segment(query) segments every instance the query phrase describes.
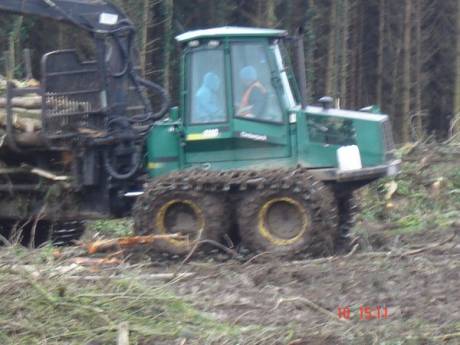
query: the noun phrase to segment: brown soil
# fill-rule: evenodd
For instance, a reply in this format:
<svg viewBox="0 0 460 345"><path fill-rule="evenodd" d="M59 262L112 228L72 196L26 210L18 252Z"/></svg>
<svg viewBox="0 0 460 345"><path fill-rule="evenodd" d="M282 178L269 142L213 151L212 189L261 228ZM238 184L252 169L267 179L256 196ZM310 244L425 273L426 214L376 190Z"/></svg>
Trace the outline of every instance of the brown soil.
<svg viewBox="0 0 460 345"><path fill-rule="evenodd" d="M174 292L190 301L199 309L210 313L219 320L244 326L257 324L280 328L280 338L266 342L267 344L284 343L292 345L309 344L460 344L460 290L458 286L460 275L460 234L443 245L409 255L410 251L445 241L456 231L433 231L413 236L387 236L383 229L374 229L367 239L374 239L372 251L356 251L349 256L315 260L285 261L262 255L249 262L230 260L219 262L216 258L206 261L195 260L185 265L167 263L167 271L195 272L195 275L171 285ZM387 307L389 317L380 319L360 320L360 306ZM336 318L338 308L351 307L351 316L349 322ZM165 271L164 265L154 262L152 269L156 271ZM292 329L290 340L286 342L280 341L287 338ZM331 311L330 316L324 310ZM325 309L320 311L315 306Z"/></svg>

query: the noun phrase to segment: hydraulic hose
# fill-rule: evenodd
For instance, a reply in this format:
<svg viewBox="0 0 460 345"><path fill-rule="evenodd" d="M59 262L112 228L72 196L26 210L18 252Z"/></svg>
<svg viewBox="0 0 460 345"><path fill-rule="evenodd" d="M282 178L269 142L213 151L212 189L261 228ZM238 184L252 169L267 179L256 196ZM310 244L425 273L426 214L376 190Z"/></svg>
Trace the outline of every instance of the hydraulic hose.
<svg viewBox="0 0 460 345"><path fill-rule="evenodd" d="M111 162L112 155L109 154L109 152L113 152L113 148L112 150L109 148L103 152L103 159L104 167L108 174L115 179L122 180L131 178L137 171L139 167L141 159L141 155L137 147L134 152L131 156L131 166L128 172L123 173L116 171Z"/></svg>
<svg viewBox="0 0 460 345"><path fill-rule="evenodd" d="M118 115L110 119L108 126L113 128L109 132L115 138L121 138L128 131L133 132L133 138L127 140L134 142L136 136L142 138L147 134L148 130L135 128L136 124L147 125L162 118L167 114L170 103L170 99L168 94L164 88L153 82L140 78L134 69L132 60L133 56L135 27L129 19L125 18L118 22L118 27L104 33L113 38L121 56L122 66L119 71L108 71L111 78L120 78L127 75L133 84L146 110L145 114L134 116L130 118ZM141 153L139 148L134 145L134 151L131 155L131 161L129 171L124 173L117 170L113 165L112 159L114 158L113 148L108 148L103 151L103 160L104 168L111 177L122 180L132 177L138 170L141 160ZM69 21L78 27L90 32L95 35L101 33L93 28L87 20L83 17L84 22L76 19L73 15L68 13L61 8L52 0L43 0L46 4L60 13ZM142 87L159 94L162 99L160 111L153 113L150 101L144 93ZM127 34L126 45L121 40L121 35ZM120 130L114 129L119 126Z"/></svg>
<svg viewBox="0 0 460 345"><path fill-rule="evenodd" d="M159 85L155 83L133 75L133 81L135 81L136 88L139 88L139 93L140 91L142 95L142 93L140 89L139 84L151 90L155 91L160 94L160 95L163 100L161 107L159 111L153 114L149 114L145 119L139 118L136 116L131 119L136 122L156 121L164 117L167 113L169 109L170 102L170 98L167 92L164 88Z"/></svg>

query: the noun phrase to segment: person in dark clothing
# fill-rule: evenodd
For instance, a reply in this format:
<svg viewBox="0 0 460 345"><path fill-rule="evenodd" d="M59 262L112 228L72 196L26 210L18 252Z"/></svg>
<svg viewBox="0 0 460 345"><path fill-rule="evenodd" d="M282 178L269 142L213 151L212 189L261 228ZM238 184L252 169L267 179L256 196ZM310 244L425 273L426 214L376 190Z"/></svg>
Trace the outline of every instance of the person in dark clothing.
<svg viewBox="0 0 460 345"><path fill-rule="evenodd" d="M256 69L252 66L248 65L240 70L240 78L246 87L245 91L243 93L239 106L237 114L239 116L251 118L259 118L263 117L266 110L267 104L267 90L258 79Z"/></svg>

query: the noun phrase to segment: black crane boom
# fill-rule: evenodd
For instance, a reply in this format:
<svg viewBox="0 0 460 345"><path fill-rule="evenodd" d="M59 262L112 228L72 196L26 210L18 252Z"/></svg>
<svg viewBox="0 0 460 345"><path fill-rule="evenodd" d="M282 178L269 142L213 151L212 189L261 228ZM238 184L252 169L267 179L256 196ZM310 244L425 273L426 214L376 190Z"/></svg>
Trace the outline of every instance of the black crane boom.
<svg viewBox="0 0 460 345"><path fill-rule="evenodd" d="M33 15L73 24L85 30L102 34L113 32L129 23L130 24L129 20L125 14L118 8L109 2L101 0L0 0L0 11L8 12L23 15Z"/></svg>

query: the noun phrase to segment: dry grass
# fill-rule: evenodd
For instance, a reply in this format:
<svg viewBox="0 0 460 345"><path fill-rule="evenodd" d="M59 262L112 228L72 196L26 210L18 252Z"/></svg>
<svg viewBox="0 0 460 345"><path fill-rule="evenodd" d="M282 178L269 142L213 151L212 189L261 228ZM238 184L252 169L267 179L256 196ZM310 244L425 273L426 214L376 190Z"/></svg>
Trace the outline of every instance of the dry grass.
<svg viewBox="0 0 460 345"><path fill-rule="evenodd" d="M173 344L179 339L187 339L187 344L238 344L243 338L245 344L254 344L264 336L273 336L274 332L266 327L251 326L241 327L217 320L213 316L197 310L193 306L193 295L187 300L176 297L171 291L171 287L175 282L164 283L143 278L147 268L138 266L120 266L116 268L93 269L88 270L53 260L50 247L29 252L19 247L3 248L0 253L0 292L2 296L0 319L0 345L65 344L115 344L117 327L122 322L129 322L131 344ZM87 280L88 275L97 278Z"/></svg>

